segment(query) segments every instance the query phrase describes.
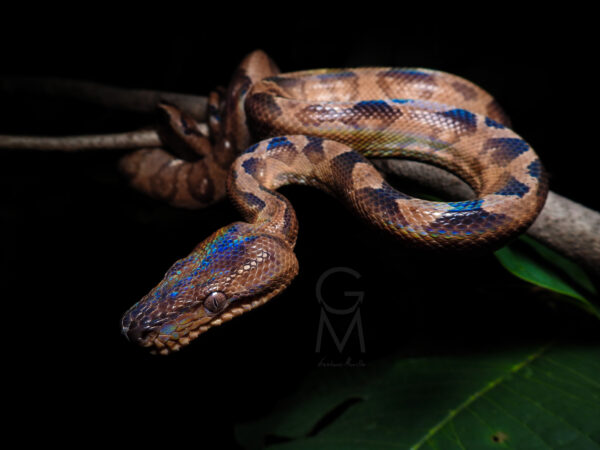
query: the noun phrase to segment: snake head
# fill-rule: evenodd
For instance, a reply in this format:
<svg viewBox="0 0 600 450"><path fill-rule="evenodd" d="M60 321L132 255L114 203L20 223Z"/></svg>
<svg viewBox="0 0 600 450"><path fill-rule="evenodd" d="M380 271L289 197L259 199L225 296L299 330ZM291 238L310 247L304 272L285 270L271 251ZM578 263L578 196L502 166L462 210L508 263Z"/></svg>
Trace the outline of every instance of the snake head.
<svg viewBox="0 0 600 450"><path fill-rule="evenodd" d="M191 254L175 263L167 272L161 282L127 312L122 319L122 330L128 339L144 347L149 347L153 353L167 354L180 348L211 327L218 325L263 304L286 287L298 272L298 263L291 247L284 239L273 235L257 233L251 225L239 221L219 230L198 245Z"/></svg>

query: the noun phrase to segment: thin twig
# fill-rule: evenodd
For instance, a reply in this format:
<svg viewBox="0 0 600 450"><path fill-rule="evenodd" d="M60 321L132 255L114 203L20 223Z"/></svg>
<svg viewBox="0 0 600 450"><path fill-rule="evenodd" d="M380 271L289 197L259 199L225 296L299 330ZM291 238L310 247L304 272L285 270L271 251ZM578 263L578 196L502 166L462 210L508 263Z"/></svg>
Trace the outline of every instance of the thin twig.
<svg viewBox="0 0 600 450"><path fill-rule="evenodd" d="M0 148L5 149L25 149L47 151L60 151L71 152L89 150L110 150L133 149L145 147L159 147L162 143L158 133L154 130L141 130L139 131L111 134L79 136L57 137L20 136L4 135L0 135Z"/></svg>

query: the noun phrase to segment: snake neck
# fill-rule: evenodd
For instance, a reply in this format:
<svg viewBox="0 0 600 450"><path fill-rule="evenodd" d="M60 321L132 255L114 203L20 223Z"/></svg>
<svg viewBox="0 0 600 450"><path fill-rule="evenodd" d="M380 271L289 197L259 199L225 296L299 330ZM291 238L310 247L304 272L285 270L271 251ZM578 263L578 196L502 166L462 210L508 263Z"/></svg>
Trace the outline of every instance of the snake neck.
<svg viewBox="0 0 600 450"><path fill-rule="evenodd" d="M234 163L228 181L228 191L233 202L256 235L266 234L283 238L293 249L298 233L298 222L293 208L290 202L276 190L282 186L290 184L310 185L335 196L356 209L351 173L355 162L362 162L368 167L372 167L366 159L343 144L318 137L299 135L287 135L264 140L248 148ZM368 175L364 182L381 183L381 177L373 170L375 178L371 180Z"/></svg>
<svg viewBox="0 0 600 450"><path fill-rule="evenodd" d="M292 182L291 175L300 175L296 169L292 171L289 167L279 166L277 171L272 171L273 161L269 161L264 158L265 151L272 151L278 142L275 137L275 143L267 150L268 145L263 145L264 149L253 156L254 150L258 149L258 145L252 146L240 157L235 162L228 179L228 190L231 199L246 221L251 225L254 235L265 234L280 238L289 244L290 250L294 248L298 233L298 223L295 212L289 200L275 190L281 186ZM282 144L277 151L280 156L286 151Z"/></svg>

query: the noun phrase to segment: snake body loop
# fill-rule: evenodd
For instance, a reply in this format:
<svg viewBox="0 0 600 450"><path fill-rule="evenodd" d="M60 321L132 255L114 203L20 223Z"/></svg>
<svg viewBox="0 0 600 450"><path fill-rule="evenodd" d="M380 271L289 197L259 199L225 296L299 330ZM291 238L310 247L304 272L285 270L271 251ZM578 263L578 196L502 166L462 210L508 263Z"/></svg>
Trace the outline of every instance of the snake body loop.
<svg viewBox="0 0 600 450"><path fill-rule="evenodd" d="M489 94L461 77L431 70L382 68L318 70L281 74L266 55L259 51L248 56L237 71L226 96L210 95L210 125L214 152L207 151L208 138L194 133L179 132L183 140L195 134L200 161L176 163L211 178L212 186L225 185L224 170L230 166L226 189L245 220L222 228L198 245L190 255L174 264L161 282L123 316L123 330L131 340L164 354L180 348L206 330L264 303L287 287L299 270L293 250L299 226L290 202L275 190L286 184L308 184L336 196L364 220L412 247L445 251L498 247L525 230L540 212L547 194L547 181L540 161L529 145L509 128L508 118ZM477 194L477 199L449 203L428 201L404 195L388 184L365 157L402 157L428 162L451 171L470 184ZM180 192L188 186L175 176L169 199L186 199ZM167 110L173 123L184 127L176 111ZM157 182L150 168L141 179L146 183ZM183 118L188 129L197 127L190 118ZM211 173L208 164L221 168ZM128 173L138 174L132 165ZM225 191L221 188L213 188L214 193Z"/></svg>

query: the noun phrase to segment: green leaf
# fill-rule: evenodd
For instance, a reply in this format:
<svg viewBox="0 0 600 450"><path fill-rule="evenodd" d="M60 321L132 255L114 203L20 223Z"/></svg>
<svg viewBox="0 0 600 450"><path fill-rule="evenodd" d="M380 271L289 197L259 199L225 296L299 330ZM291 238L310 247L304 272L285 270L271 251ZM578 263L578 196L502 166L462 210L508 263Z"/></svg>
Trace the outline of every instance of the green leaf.
<svg viewBox="0 0 600 450"><path fill-rule="evenodd" d="M600 449L600 349L591 347L555 347L549 345L526 350L491 351L483 355L383 360L363 367L321 368L306 377L304 384L292 398L283 399L281 403L268 417L238 426L236 433L241 444L246 448L259 448L266 435L277 443L269 449L328 449L474 449L503 448L542 449Z"/></svg>
<svg viewBox="0 0 600 450"><path fill-rule="evenodd" d="M576 264L572 261L532 238L526 235L523 235L519 238L528 245L538 254L547 261L551 263L564 272L568 276L570 280L576 283L579 287L584 289L590 293L597 295L597 292L592 282L583 270Z"/></svg>
<svg viewBox="0 0 600 450"><path fill-rule="evenodd" d="M547 247L527 236L521 236L517 241L495 252L495 255L503 266L514 275L533 284L553 291L573 299L575 304L600 319L600 309L582 295L580 291L586 291L595 295L597 294L594 286L583 270L571 261Z"/></svg>

